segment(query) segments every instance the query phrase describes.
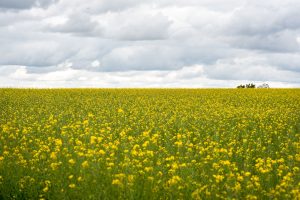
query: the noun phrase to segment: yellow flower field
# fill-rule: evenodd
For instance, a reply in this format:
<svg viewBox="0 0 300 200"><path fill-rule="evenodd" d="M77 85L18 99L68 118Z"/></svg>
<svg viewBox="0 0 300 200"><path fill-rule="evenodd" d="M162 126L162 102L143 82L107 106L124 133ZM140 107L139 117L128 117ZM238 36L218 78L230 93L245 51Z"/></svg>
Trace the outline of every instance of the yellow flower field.
<svg viewBox="0 0 300 200"><path fill-rule="evenodd" d="M300 199L300 89L87 89L0 89L0 199L277 199Z"/></svg>

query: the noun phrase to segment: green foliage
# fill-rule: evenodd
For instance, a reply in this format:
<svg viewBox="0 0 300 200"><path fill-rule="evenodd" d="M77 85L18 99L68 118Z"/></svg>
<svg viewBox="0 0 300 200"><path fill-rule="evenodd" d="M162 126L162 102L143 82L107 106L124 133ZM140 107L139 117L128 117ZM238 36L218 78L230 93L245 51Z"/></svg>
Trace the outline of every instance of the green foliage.
<svg viewBox="0 0 300 200"><path fill-rule="evenodd" d="M255 88L256 87L255 84L251 83L250 84L242 85L242 84L236 87L239 88Z"/></svg>

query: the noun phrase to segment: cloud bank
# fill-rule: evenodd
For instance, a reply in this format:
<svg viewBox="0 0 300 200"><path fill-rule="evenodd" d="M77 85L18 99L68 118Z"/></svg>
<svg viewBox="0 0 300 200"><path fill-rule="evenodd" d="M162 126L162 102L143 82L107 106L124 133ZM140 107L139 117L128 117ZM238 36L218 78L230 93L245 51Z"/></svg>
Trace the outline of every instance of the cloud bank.
<svg viewBox="0 0 300 200"><path fill-rule="evenodd" d="M234 87L238 84L252 82L259 84L266 82L275 87L300 87L300 2L296 0L281 1L277 0L260 1L256 0L230 0L225 2L220 0L188 0L184 1L174 0L152 0L148 1L134 0L92 0L88 2L81 0L26 0L22 1L10 0L0 0L0 87Z"/></svg>

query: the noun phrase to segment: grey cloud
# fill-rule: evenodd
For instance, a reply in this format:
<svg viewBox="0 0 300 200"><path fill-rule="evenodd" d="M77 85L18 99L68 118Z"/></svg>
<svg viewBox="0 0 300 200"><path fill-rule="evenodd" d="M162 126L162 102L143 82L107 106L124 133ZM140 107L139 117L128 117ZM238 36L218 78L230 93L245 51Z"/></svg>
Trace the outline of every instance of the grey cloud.
<svg viewBox="0 0 300 200"><path fill-rule="evenodd" d="M52 37L48 36L46 37L51 39L42 38L36 39L30 38L30 34L19 40L13 40L13 39L5 41L1 39L3 41L0 50L1 57L0 60L0 65L18 65L42 67L47 66L55 65L62 62L72 56L75 55L80 47L75 43L73 39L67 39L64 37L54 37L55 39L54 41Z"/></svg>
<svg viewBox="0 0 300 200"><path fill-rule="evenodd" d="M257 50L261 50L273 52L296 52L300 50L300 47L297 41L297 34L286 30L281 32L277 32L273 34L262 35L244 36L237 36L232 39L232 45L235 47L249 49Z"/></svg>
<svg viewBox="0 0 300 200"><path fill-rule="evenodd" d="M17 13L17 14L13 12L1 12L0 10L0 27L11 26L12 26L19 22L29 21L33 20L33 17L28 14L29 13L24 12L20 13L22 12Z"/></svg>
<svg viewBox="0 0 300 200"><path fill-rule="evenodd" d="M300 2L291 0L285 1L278 1L276 0L271 3L267 1L262 2L258 1L249 1L242 6L234 10L230 17L224 25L221 32L229 38L228 41L235 48L241 48L253 50L261 50L269 52L295 52L299 51L299 44L296 39L299 35L300 25L300 15L299 11L300 7Z"/></svg>
<svg viewBox="0 0 300 200"><path fill-rule="evenodd" d="M273 34L277 32L281 32L283 30L296 30L300 28L300 23L299 21L300 15L299 11L300 7L300 2L294 1L279 2L276 0L276 3L270 2L249 1L243 6L236 9L231 16L231 20L228 25L227 30L232 33L246 35L264 35Z"/></svg>
<svg viewBox="0 0 300 200"><path fill-rule="evenodd" d="M181 56L180 51L166 46L159 46L151 45L149 46L132 46L122 47L114 49L108 54L103 57L100 62L102 63L102 70L109 71L118 71L139 70L161 70L176 69L180 68L183 64L180 58Z"/></svg>
<svg viewBox="0 0 300 200"><path fill-rule="evenodd" d="M150 15L135 13L122 14L118 15L111 19L109 24L114 26L105 26L105 37L110 38L114 38L122 40L158 40L167 39L169 34L168 30L172 22L165 16L161 15L163 14Z"/></svg>
<svg viewBox="0 0 300 200"><path fill-rule="evenodd" d="M296 53L278 53L276 54L267 54L266 57L267 57L266 61L270 63L271 65L275 66L279 69L281 70L285 70L293 72L300 73L300 65L299 67L300 59L300 53L294 54Z"/></svg>
<svg viewBox="0 0 300 200"><path fill-rule="evenodd" d="M0 9L28 9L34 7L46 7L52 4L57 2L59 0L1 0L0 3Z"/></svg>
<svg viewBox="0 0 300 200"><path fill-rule="evenodd" d="M133 11L129 11L127 12L111 14L107 16L100 16L98 21L96 20L92 20L93 16L83 13L80 15L73 13L69 16L66 23L48 27L47 28L54 32L69 33L76 35L83 36L96 37L112 39L133 41L138 40L158 40L167 39L169 35L169 28L172 23L167 17L160 14L151 15Z"/></svg>
<svg viewBox="0 0 300 200"><path fill-rule="evenodd" d="M96 0L90 0L87 5L84 1L78 0L71 1L66 1L61 4L64 6L70 5L75 10L80 10L91 14L112 13L116 13L124 11L130 9L135 8L139 9L140 7L147 6L150 8L178 7L182 8L187 6L194 7L203 7L207 8L211 10L224 11L229 11L233 9L237 6L241 5L247 0L227 0L225 5L224 0L213 0L215 1L207 0L184 0L186 1L178 0L153 0L149 1L133 0L100 0L102 1ZM63 1L65 0L60 0Z"/></svg>
<svg viewBox="0 0 300 200"><path fill-rule="evenodd" d="M31 84L49 81L49 85L59 85L54 82L59 81L62 85L71 82L75 85L86 84L95 84L103 78L102 85L120 86L123 82L132 80L132 85L152 85L151 80L155 80L155 85L183 85L196 84L200 81L204 87L206 80L210 85L223 84L227 80L235 80L272 81L284 84L289 83L300 85L299 75L300 53L300 3L296 0L249 1L243 0L229 0L225 3L221 0L189 0L185 1L177 0L153 0L149 1L133 0L126 1L120 0L92 0L88 2L81 0L62 0L47 9L29 9L36 7L47 7L56 1L50 1L26 0L22 1L10 0L0 0L0 56L1 73L10 74L5 80L22 80L22 76Z"/></svg>
<svg viewBox="0 0 300 200"><path fill-rule="evenodd" d="M264 58L246 57L244 58L239 58L220 60L216 64L206 68L204 68L204 74L206 74L208 78L214 79L219 80L217 79L230 80L240 80L261 81L265 82L268 81L281 81L295 83L299 83L300 79L300 73L279 69L275 66L265 63L266 60Z"/></svg>
<svg viewBox="0 0 300 200"><path fill-rule="evenodd" d="M73 14L69 16L67 21L66 23L50 27L49 28L51 31L65 33L70 33L75 35L84 36L100 36L101 32L101 30L97 23L92 21L91 22L90 16L85 14L79 15L73 13Z"/></svg>
<svg viewBox="0 0 300 200"><path fill-rule="evenodd" d="M89 11L93 13L105 12L114 11L121 11L125 9L135 7L144 2L137 0L125 0L127 1L119 0L102 0L100 1L94 1L94 2L91 7L90 5L88 8Z"/></svg>

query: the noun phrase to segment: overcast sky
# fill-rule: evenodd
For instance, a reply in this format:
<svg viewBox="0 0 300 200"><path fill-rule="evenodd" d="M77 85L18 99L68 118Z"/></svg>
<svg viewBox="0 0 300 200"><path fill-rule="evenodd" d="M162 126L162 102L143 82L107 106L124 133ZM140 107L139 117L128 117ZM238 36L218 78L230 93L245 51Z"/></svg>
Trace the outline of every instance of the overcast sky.
<svg viewBox="0 0 300 200"><path fill-rule="evenodd" d="M271 87L300 87L300 0L161 0L5 0L0 0L0 87L234 87L238 85L252 82L258 85L262 83L269 83Z"/></svg>

